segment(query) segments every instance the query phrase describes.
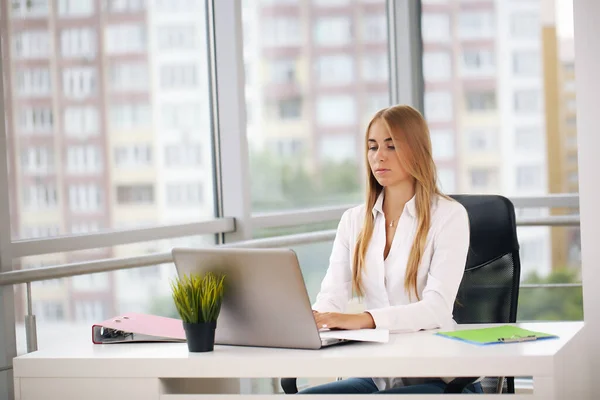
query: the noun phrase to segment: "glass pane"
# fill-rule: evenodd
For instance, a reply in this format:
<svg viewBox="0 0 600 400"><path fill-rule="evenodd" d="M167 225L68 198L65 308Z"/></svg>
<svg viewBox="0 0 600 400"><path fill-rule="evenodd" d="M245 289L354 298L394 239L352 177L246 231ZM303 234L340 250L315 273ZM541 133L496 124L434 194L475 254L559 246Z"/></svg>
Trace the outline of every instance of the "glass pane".
<svg viewBox="0 0 600 400"><path fill-rule="evenodd" d="M386 0L373 1L249 0L243 2L244 46L248 123L247 127L251 169L252 209L256 212L358 202L363 199L363 140L365 127L373 113L389 104Z"/></svg>
<svg viewBox="0 0 600 400"><path fill-rule="evenodd" d="M440 187L447 193L501 194L507 196L537 196L552 193L578 193L573 25L572 0L550 1L504 1L484 0L473 2L449 0L422 2L422 25L425 116L430 126L434 158L438 167ZM548 227L519 228L524 274L535 271L544 276L565 263L567 250L572 244L562 230L560 236ZM555 25L542 24L542 15L555 15ZM568 210L544 210L541 215L560 215Z"/></svg>
<svg viewBox="0 0 600 400"><path fill-rule="evenodd" d="M62 0L54 3L54 12L48 12L48 1L14 1L8 17L3 19L3 41L11 44L11 49L2 60L8 95L7 121L9 144L10 186L13 238L20 239L82 233L115 228L148 226L195 221L214 217L213 175L208 76L205 0L109 0L100 2L91 0Z"/></svg>
<svg viewBox="0 0 600 400"><path fill-rule="evenodd" d="M69 340L90 342L90 325L120 314L130 312L145 313L164 316L177 317L171 298L169 280L177 275L173 262L160 265L70 277L36 282L32 282L32 304L37 323L38 348L44 348L50 346L58 340L63 342L65 332L69 332ZM26 269L103 259L114 257L128 257L161 252L169 252L174 246L187 247L201 247L215 244L215 235L205 235L139 243L74 252L48 254L15 260L13 267L17 269ZM18 353L23 354L26 350L26 342L24 328L24 317L27 312L26 293L25 285L16 285L15 290L15 310Z"/></svg>

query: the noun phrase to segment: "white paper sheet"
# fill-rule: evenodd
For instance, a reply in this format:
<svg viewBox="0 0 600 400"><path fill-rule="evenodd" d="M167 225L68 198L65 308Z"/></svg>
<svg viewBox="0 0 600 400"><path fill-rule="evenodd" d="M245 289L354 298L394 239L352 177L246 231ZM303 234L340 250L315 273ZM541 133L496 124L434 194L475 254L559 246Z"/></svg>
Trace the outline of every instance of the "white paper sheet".
<svg viewBox="0 0 600 400"><path fill-rule="evenodd" d="M320 334L321 338L328 339L328 338L352 340L359 341L363 341L385 343L389 342L389 330L385 329L362 329L358 330L331 330L321 331Z"/></svg>

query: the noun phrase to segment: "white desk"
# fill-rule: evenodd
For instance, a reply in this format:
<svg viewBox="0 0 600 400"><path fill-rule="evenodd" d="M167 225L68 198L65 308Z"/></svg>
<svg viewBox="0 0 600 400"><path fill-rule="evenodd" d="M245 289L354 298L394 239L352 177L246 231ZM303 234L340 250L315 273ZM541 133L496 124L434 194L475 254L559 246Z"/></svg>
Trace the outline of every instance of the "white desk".
<svg viewBox="0 0 600 400"><path fill-rule="evenodd" d="M518 324L524 328L558 334L560 339L489 346L477 346L436 336L429 332L392 335L389 344L355 343L332 347L316 351L226 346L216 346L213 353L189 353L186 344L166 343L143 343L103 345L62 343L51 349L43 349L14 359L14 375L16 400L57 399L122 400L195 400L213 398L215 393L231 393L220 398L290 398L284 395L240 395L239 378L365 376L443 377L448 376L532 376L534 383L534 395L521 394L510 398L553 400L567 398L586 399L585 395L577 395L577 387L586 366L579 365L585 350L582 331L583 323L576 322ZM397 395L393 398L440 398L435 395ZM461 398L471 395L444 395L444 399ZM314 399L340 398L331 396L311 396ZM367 396L352 395L352 399L361 399ZM484 394L484 398L498 396ZM465 325L460 328L474 327Z"/></svg>

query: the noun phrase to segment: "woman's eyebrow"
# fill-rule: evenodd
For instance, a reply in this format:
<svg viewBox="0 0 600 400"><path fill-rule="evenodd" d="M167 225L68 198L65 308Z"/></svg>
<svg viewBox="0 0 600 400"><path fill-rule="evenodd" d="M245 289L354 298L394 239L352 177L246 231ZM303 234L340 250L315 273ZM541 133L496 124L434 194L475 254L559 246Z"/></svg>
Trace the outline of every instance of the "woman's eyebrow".
<svg viewBox="0 0 600 400"><path fill-rule="evenodd" d="M376 140L374 139L369 138L368 141L369 142L377 143L376 142ZM390 137L388 138L387 138L383 141L386 142L392 141L392 138Z"/></svg>

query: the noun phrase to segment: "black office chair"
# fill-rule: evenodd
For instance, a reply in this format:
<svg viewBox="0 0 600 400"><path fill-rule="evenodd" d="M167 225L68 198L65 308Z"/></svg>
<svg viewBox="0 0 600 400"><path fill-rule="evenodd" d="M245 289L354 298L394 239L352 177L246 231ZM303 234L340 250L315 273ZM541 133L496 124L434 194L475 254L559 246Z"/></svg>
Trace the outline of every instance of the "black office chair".
<svg viewBox="0 0 600 400"><path fill-rule="evenodd" d="M451 197L466 207L470 223L470 245L464 275L458 293L453 315L458 324L496 323L512 323L516 322L520 275L520 261L514 207L508 198L495 195L453 195ZM514 378L484 378L481 382L485 392L501 392L514 393ZM475 381L478 377L453 379L447 386L444 393L461 393L466 386ZM281 385L285 393L290 394L298 393L296 378L281 378Z"/></svg>

